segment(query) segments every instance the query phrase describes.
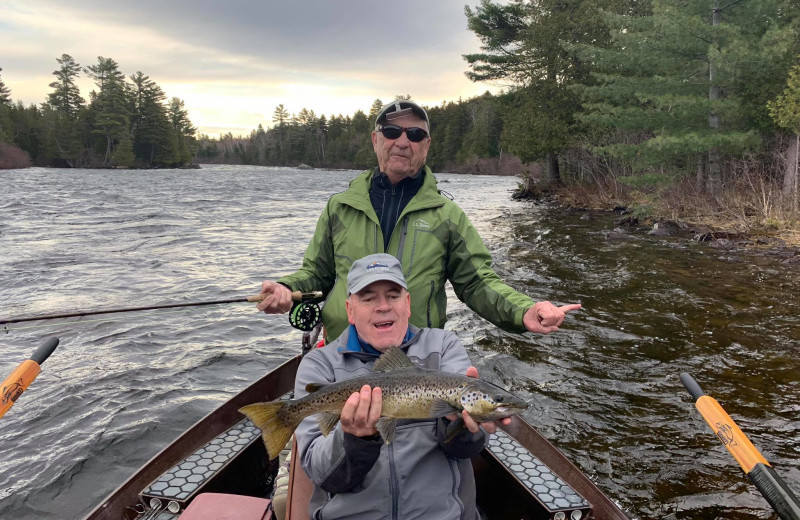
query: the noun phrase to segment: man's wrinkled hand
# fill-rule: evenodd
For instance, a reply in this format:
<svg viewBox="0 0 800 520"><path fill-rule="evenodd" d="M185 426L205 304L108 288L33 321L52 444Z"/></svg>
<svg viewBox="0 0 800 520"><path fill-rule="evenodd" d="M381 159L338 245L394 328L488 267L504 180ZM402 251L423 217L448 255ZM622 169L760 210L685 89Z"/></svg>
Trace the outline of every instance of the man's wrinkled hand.
<svg viewBox="0 0 800 520"><path fill-rule="evenodd" d="M340 418L341 427L344 432L355 436L362 437L374 435L378 433L375 426L381 416L382 402L382 390L378 387L372 388L368 385L364 385L359 392L355 392L348 398L343 407Z"/></svg>
<svg viewBox="0 0 800 520"><path fill-rule="evenodd" d="M461 414L464 420L465 425L471 433L475 433L479 432L481 427L489 434L493 434L497 429L499 424L506 426L512 422L510 417L494 421L479 423L472 418L466 410L462 410ZM478 378L479 375L476 367L472 366L467 369L466 373L467 377Z"/></svg>
<svg viewBox="0 0 800 520"><path fill-rule="evenodd" d="M570 304L561 306L557 306L548 301L537 302L537 303L527 310L523 318L523 324L529 332L533 332L546 334L552 332L558 331L568 312L574 311L582 308L581 304Z"/></svg>
<svg viewBox="0 0 800 520"><path fill-rule="evenodd" d="M289 312L293 304L291 291L284 285L269 280L265 280L262 284L261 294L264 295L264 299L257 305L257 309L268 314L280 314Z"/></svg>

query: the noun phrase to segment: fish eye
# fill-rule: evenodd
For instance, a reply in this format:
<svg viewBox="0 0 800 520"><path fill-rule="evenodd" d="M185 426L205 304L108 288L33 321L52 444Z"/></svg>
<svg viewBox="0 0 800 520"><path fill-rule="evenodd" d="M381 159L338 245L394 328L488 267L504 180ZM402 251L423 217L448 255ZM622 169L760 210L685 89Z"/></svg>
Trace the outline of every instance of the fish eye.
<svg viewBox="0 0 800 520"><path fill-rule="evenodd" d="M495 396L494 400L497 402L502 402L503 400L503 396L501 395L497 395L499 396Z"/></svg>

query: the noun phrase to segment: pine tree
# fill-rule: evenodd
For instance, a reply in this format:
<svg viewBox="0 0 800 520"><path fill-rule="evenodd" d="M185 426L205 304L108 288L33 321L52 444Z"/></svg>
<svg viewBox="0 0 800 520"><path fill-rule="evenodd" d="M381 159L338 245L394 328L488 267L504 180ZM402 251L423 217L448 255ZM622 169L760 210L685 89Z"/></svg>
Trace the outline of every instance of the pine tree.
<svg viewBox="0 0 800 520"><path fill-rule="evenodd" d="M54 90L48 96L44 118L49 131L47 140L48 158L58 164L62 162L71 167L77 166L82 150L79 115L85 102L76 83L81 70L80 66L69 54L62 54L61 58L55 58L60 67L52 73L58 79L48 85Z"/></svg>
<svg viewBox="0 0 800 520"><path fill-rule="evenodd" d="M129 120L131 108L131 98L128 85L125 81L125 76L119 69L117 63L112 59L99 56L97 65L86 67L85 72L94 79L99 91L91 93L90 109L89 113L91 120L91 134L99 138L97 144L103 155L102 166L112 166L112 157L115 147L126 137L130 142L130 125Z"/></svg>
<svg viewBox="0 0 800 520"><path fill-rule="evenodd" d="M10 96L10 89L6 86L1 77L0 78L0 142L10 142L13 131L12 122L10 116L11 99ZM0 72L2 72L2 68L0 68Z"/></svg>
<svg viewBox="0 0 800 520"><path fill-rule="evenodd" d="M774 100L768 103L768 108L773 119L778 126L793 133L794 137L793 142L788 146L786 166L783 185L783 193L791 197L793 209L798 211L798 184L800 177L800 65L796 65L790 71L785 90Z"/></svg>
<svg viewBox="0 0 800 520"><path fill-rule="evenodd" d="M652 15L643 17L625 16L610 16L606 18L613 29L614 44L612 49L590 47L580 52L584 61L596 67L598 84L586 86L584 121L604 125L613 132L627 132L622 141L599 147L598 152L629 161L638 168L671 165L672 169L697 170L698 187L713 195L718 194L723 183L721 162L725 157L756 149L761 143L755 123L759 118L747 106L748 93L741 87L752 82L760 83L758 75L774 75L775 62L764 62L758 57L764 42L778 21L777 7L783 0L756 2L731 2L720 7L718 1L690 0L677 4L669 0L653 0ZM636 131L640 137L631 143L630 137ZM749 100L759 97L751 92Z"/></svg>
<svg viewBox="0 0 800 520"><path fill-rule="evenodd" d="M380 98L376 98L371 105L370 110L368 115L368 119L373 122L374 122L380 110L384 105Z"/></svg>
<svg viewBox="0 0 800 520"><path fill-rule="evenodd" d="M131 117L133 141L133 148L136 159L150 166L168 166L179 162L177 141L174 135L165 103L166 96L159 86L140 71L129 77L133 86L133 113Z"/></svg>
<svg viewBox="0 0 800 520"><path fill-rule="evenodd" d="M169 102L168 113L169 118L177 144L178 162L182 165L190 164L192 159L192 149L194 137L196 129L192 124L188 116L183 100L173 96Z"/></svg>
<svg viewBox="0 0 800 520"><path fill-rule="evenodd" d="M574 57L572 46L592 42L599 46L608 41L608 32L601 22L599 14L602 9L614 10L629 9L638 2L619 0L512 0L507 3L495 3L489 0L484 0L474 11L469 7L465 8L469 28L481 39L483 52L464 56L471 69L466 75L474 81L509 79L514 85L514 100L509 111L504 114L503 144L525 162L543 159L547 160L548 181L555 184L561 181L557 157L569 143L570 136L579 130L574 114L579 103L576 93L569 89L572 85L586 80L590 69Z"/></svg>
<svg viewBox="0 0 800 520"><path fill-rule="evenodd" d="M80 95L79 89L75 81L78 77L81 70L80 66L69 54L62 54L61 58L55 58L61 67L51 73L58 79L48 85L55 90L48 95L48 104L63 117L70 120L75 120L80 109L85 101Z"/></svg>
<svg viewBox="0 0 800 520"><path fill-rule="evenodd" d="M285 108L283 104L280 104L274 109L272 121L276 126L280 127L287 123L289 119L289 113Z"/></svg>
<svg viewBox="0 0 800 520"><path fill-rule="evenodd" d="M10 90L5 84L0 77L0 105L11 105ZM0 68L0 72L2 72L3 68Z"/></svg>

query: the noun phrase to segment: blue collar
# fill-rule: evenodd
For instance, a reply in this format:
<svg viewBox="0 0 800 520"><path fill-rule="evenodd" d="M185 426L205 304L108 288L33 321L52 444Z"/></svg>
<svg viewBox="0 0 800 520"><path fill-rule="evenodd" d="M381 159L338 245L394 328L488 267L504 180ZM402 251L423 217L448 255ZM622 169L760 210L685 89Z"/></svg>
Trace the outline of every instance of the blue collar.
<svg viewBox="0 0 800 520"><path fill-rule="evenodd" d="M358 335L355 326L351 324L349 327L349 331L347 343L343 346L338 348L338 352L362 352L380 356L379 355L382 353L361 339ZM414 335L409 327L402 342L405 343L414 337Z"/></svg>

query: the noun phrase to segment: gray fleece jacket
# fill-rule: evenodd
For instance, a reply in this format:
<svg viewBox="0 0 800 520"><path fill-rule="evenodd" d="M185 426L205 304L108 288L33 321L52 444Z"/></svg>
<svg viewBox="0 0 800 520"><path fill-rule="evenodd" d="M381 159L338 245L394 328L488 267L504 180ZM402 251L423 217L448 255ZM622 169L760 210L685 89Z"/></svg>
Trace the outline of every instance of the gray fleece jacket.
<svg viewBox="0 0 800 520"><path fill-rule="evenodd" d="M475 486L470 457L480 452L486 441L486 433L471 434L467 429L449 442L443 443L448 419L398 420L395 440L387 446L379 436L363 438L343 433L340 423L326 438L319 430L317 414L304 419L295 432L300 462L315 486L309 506L310 517L316 520L328 520L341 518L370 520L385 519L432 519L475 520L479 518L475 502ZM296 376L295 398L305 396L307 383L330 383L370 373L377 355L353 350L354 341L347 342L353 328L347 330L334 342L311 352L301 362ZM413 337L400 347L422 368L465 374L471 363L463 346L454 333L440 329L418 329L412 326Z"/></svg>

